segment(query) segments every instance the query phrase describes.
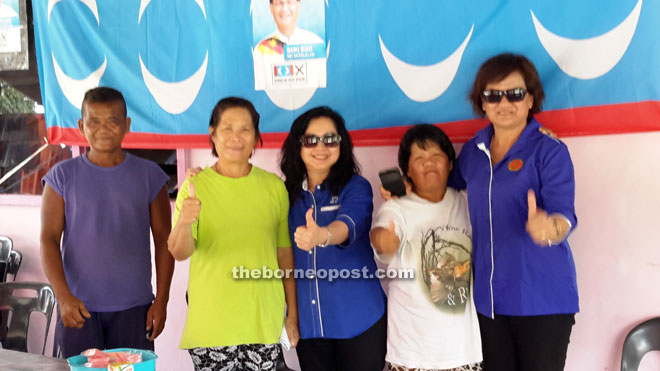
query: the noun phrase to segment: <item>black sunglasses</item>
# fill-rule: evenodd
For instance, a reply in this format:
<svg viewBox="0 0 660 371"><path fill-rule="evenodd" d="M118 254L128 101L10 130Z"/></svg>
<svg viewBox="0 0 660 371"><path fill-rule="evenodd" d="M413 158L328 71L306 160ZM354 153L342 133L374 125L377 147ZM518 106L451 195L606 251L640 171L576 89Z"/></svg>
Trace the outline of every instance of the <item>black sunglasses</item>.
<svg viewBox="0 0 660 371"><path fill-rule="evenodd" d="M340 135L336 134L328 133L321 137L311 134L306 134L301 137L300 142L303 146L303 147L310 148L316 147L319 142L323 143L325 147L331 148L338 147L342 139Z"/></svg>
<svg viewBox="0 0 660 371"><path fill-rule="evenodd" d="M488 103L498 103L501 101L503 96L505 96L509 102L518 102L523 100L527 94L527 90L523 88L515 88L504 91L502 90L484 90L482 94L483 100Z"/></svg>

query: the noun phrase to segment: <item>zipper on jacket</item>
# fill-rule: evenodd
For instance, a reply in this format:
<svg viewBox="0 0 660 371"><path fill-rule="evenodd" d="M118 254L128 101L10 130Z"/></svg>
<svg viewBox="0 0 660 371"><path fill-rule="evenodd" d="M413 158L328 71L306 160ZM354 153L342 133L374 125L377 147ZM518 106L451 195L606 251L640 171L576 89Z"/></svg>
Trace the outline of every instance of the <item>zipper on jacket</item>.
<svg viewBox="0 0 660 371"><path fill-rule="evenodd" d="M485 153L488 158L488 163L489 165L490 175L488 193L489 215L490 237L490 244L491 270L489 283L491 304L491 318L494 319L494 305L493 288L494 264L493 241L493 234L492 211L492 193L493 173L493 169L491 155L489 149L488 150L483 142L477 144L478 149Z"/></svg>
<svg viewBox="0 0 660 371"><path fill-rule="evenodd" d="M321 337L324 337L321 309L320 296L318 285L318 279L316 262L316 258L317 246L313 247L314 253L314 275L316 294L316 303L318 312L320 328L321 333ZM307 190L310 194L312 198L313 203L314 215L314 220L317 221L317 206L316 201L314 195L311 191Z"/></svg>

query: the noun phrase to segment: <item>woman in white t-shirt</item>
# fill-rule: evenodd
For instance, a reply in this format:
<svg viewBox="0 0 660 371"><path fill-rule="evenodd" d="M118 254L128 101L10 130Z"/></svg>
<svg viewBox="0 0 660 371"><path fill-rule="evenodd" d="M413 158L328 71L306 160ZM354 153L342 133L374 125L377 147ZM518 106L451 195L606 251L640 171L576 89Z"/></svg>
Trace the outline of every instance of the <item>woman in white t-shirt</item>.
<svg viewBox="0 0 660 371"><path fill-rule="evenodd" d="M478 322L472 296L472 234L465 195L447 186L447 180L455 159L455 152L449 139L441 129L431 125L424 124L415 126L406 132L399 147L398 162L405 177L412 185L412 191L409 195L385 202L377 213L371 232L371 241L378 259L394 270L413 270L415 279L399 279L390 281L388 296L388 320L387 359L391 370L401 371L408 370L482 370L482 356Z"/></svg>

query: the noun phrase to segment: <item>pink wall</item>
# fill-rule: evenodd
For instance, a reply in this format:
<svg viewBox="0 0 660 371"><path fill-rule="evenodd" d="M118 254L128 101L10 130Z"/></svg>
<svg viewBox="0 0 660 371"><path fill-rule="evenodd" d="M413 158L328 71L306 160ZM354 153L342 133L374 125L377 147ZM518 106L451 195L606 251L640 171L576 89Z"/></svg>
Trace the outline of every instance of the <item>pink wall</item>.
<svg viewBox="0 0 660 371"><path fill-rule="evenodd" d="M566 138L576 168L578 228L570 238L578 270L578 281L581 299L581 312L577 317L569 349L566 371L619 370L620 352L625 334L640 321L660 315L660 240L655 234L659 230L660 190L660 133ZM39 206L6 206L6 199L0 198L0 220L0 234L12 236L16 249L23 251L24 260L18 277L20 281L45 280L39 260ZM193 369L187 353L178 349L178 341L184 324L186 311L184 297L187 283L188 263L177 263L172 288L166 329L156 343L156 351L160 357L158 369L181 371ZM357 148L357 157L362 165L364 174L374 186L378 185L377 170L396 165L396 148L392 147ZM273 150L257 150L253 163L275 172L278 151ZM644 358L640 370L645 371L660 369L660 352L653 352ZM192 150L190 154L190 164L205 165L212 163L208 150ZM31 340L30 348L32 352L40 352L40 342ZM376 198L376 208L382 202ZM295 364L295 360L289 359L289 365Z"/></svg>

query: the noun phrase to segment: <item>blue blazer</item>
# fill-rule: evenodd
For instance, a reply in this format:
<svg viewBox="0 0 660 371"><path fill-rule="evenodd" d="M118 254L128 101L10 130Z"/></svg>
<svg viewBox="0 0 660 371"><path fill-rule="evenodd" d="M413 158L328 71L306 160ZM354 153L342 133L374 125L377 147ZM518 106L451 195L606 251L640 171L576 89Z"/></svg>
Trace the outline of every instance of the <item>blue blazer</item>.
<svg viewBox="0 0 660 371"><path fill-rule="evenodd" d="M538 207L543 209L549 214L561 214L574 229L577 223L574 207L575 182L572 162L566 144L539 132L540 124L534 118L525 128L516 142L500 162L491 167L490 145L494 130L492 124L481 130L464 145L452 172L451 185L458 189L467 189L470 216L473 232L474 300L478 312L491 318L493 314L522 316L575 313L579 311L575 266L570 246L566 240L554 246L544 247L535 244L525 229L528 216L527 194L529 189L535 190Z"/></svg>
<svg viewBox="0 0 660 371"><path fill-rule="evenodd" d="M294 253L295 267L299 273L304 272L304 277L296 276L299 321L301 338L329 338L342 339L351 338L363 333L378 321L385 314L386 298L379 280L376 276L376 266L369 238L373 207L373 196L371 187L367 179L355 174L338 195L332 195L326 184L321 184L312 193L304 182L298 197L289 212L289 225ZM298 248L294 240L293 235L297 227L306 225L305 214L309 208L313 208L315 222L321 226L326 226L336 220L344 222L349 228L349 237L343 244L324 247L316 247L308 252ZM329 279L330 270L341 273L343 277Z"/></svg>

